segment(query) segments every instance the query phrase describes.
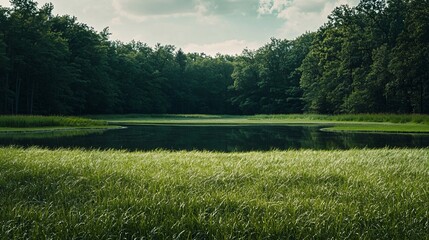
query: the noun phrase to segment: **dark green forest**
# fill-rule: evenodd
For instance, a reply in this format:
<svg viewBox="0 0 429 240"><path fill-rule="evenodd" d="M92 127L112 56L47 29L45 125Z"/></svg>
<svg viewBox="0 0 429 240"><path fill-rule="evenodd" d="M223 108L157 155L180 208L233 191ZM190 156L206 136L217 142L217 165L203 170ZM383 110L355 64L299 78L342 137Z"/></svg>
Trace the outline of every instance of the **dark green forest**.
<svg viewBox="0 0 429 240"><path fill-rule="evenodd" d="M339 114L344 113L429 113L429 0L362 0L357 7L342 6L335 9L329 17L329 21L316 32L307 33L293 40L272 39L264 46L254 51L245 49L239 56L218 55L210 56L200 53L185 53L176 46L159 44L153 47L141 42L126 43L110 40L108 27L100 32L70 16L53 15L53 4L39 5L31 0L11 0L11 8L0 7L0 114L81 115L85 114L162 113L254 114L307 113Z"/></svg>

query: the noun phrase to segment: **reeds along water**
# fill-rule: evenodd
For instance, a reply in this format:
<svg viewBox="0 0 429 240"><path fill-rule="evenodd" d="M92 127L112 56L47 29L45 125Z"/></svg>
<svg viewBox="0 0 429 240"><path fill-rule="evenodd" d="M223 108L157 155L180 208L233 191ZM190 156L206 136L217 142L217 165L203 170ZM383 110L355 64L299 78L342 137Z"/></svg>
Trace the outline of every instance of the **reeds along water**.
<svg viewBox="0 0 429 240"><path fill-rule="evenodd" d="M67 126L77 126L81 127L86 126L92 126L107 125L106 121L88 119L76 117L52 116L34 116L12 115L7 115L5 116L0 116L0 127L20 128L41 127Z"/></svg>
<svg viewBox="0 0 429 240"><path fill-rule="evenodd" d="M341 121L364 122L379 122L402 123L414 123L429 124L429 115L419 114L350 114L330 115L308 114L293 114L289 115L258 115L251 117L258 119L296 119L313 120L336 121Z"/></svg>

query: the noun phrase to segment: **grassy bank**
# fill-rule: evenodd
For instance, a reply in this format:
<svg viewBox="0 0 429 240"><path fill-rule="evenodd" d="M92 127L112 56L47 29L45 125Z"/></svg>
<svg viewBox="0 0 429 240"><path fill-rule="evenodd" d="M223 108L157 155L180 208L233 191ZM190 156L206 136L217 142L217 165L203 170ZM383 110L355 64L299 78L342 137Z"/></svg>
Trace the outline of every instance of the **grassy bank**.
<svg viewBox="0 0 429 240"><path fill-rule="evenodd" d="M0 116L0 137L9 137L12 135L19 138L32 138L36 137L41 138L47 136L84 135L91 131L105 131L103 130L118 128L117 126L109 126L105 120L98 120L75 117L51 116L15 116L7 115L5 116Z"/></svg>
<svg viewBox="0 0 429 240"><path fill-rule="evenodd" d="M302 115L298 114L286 115L266 115L244 116L218 115L141 115L137 114L135 115L107 115L91 116L87 118L52 116L0 116L0 132L26 132L70 130L70 128L107 128L107 123L114 125L178 124L189 125L306 125L310 124L328 126L323 130L333 131L374 132L395 132L418 133L429 133L429 115L403 115L381 114L338 115Z"/></svg>
<svg viewBox="0 0 429 240"><path fill-rule="evenodd" d="M102 120L97 120L75 117L53 116L31 116L8 115L4 116L0 116L0 128L29 128L52 127L80 127L103 126L108 123Z"/></svg>
<svg viewBox="0 0 429 240"><path fill-rule="evenodd" d="M178 125L310 125L308 124L325 126L324 130L331 131L368 132L391 132L414 133L429 133L429 115L404 115L382 114L335 115L291 114L293 115L266 115L244 116L218 115L116 115L92 116L97 119L102 119L112 124L125 125L171 124Z"/></svg>
<svg viewBox="0 0 429 240"><path fill-rule="evenodd" d="M396 239L427 239L429 235L429 150L395 150L305 151L282 151L239 153L179 152L158 151L129 153L118 151L46 150L38 149L0 148L0 239L24 238L43 239L50 238L63 239L67 238L94 239L146 238L167 239L180 238L221 239L230 238L325 239L329 238Z"/></svg>
<svg viewBox="0 0 429 240"><path fill-rule="evenodd" d="M429 124L429 115L411 114L353 114L331 115L305 114L292 114L290 115L260 115L252 116L251 119L268 119L289 120L300 119L316 121L347 122L367 122L390 123L404 123L425 124Z"/></svg>
<svg viewBox="0 0 429 240"><path fill-rule="evenodd" d="M429 133L429 125L421 124L373 124L367 123L369 124L344 124L326 128L323 128L322 131L341 132L374 132L378 133L382 132L389 133Z"/></svg>
<svg viewBox="0 0 429 240"><path fill-rule="evenodd" d="M251 117L251 119L260 119L258 120L272 119L290 121L297 120L297 121L301 120L309 122L324 122L330 124L335 125L322 130L328 131L351 132L378 132L401 133L429 133L429 115L407 114L402 115L392 114L346 114L344 115L259 115Z"/></svg>
<svg viewBox="0 0 429 240"><path fill-rule="evenodd" d="M81 128L52 128L50 127L44 128L24 129L20 128L18 129L0 128L0 139L17 140L22 140L26 139L30 140L39 139L60 138L82 136L94 134L101 134L108 130L113 129L117 129L117 127L109 126L93 126L95 127Z"/></svg>

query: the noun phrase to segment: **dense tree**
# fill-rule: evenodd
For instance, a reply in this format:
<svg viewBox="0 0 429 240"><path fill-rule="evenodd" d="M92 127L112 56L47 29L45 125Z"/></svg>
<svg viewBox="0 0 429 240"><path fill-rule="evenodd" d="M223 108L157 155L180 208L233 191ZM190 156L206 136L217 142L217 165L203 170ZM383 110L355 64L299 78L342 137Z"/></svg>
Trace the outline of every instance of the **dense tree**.
<svg viewBox="0 0 429 240"><path fill-rule="evenodd" d="M334 10L328 23L319 30L310 51L301 67L302 75L301 82L308 111L323 113L343 113L382 112L407 113L429 113L427 106L428 94L428 72L429 66L427 57L429 20L427 16L429 10L428 1L380 0L362 0L358 6L354 8L342 6Z"/></svg>
<svg viewBox="0 0 429 240"><path fill-rule="evenodd" d="M5 39L7 32L8 19L7 18L8 10L0 7L0 23L2 23L0 26L0 81L0 112L7 112L12 110L9 104L11 100L12 95L9 88L9 82L10 60L7 51L6 39Z"/></svg>
<svg viewBox="0 0 429 240"><path fill-rule="evenodd" d="M233 99L234 103L238 105L243 112L248 113L302 113L304 106L302 99L303 93L300 84L301 74L298 69L309 50L313 38L313 34L306 34L293 41L272 39L271 42L254 52L246 50L236 61L233 75L234 81L234 88L236 95Z"/></svg>
<svg viewBox="0 0 429 240"><path fill-rule="evenodd" d="M70 16L53 16L53 4L46 4L40 7L32 0L11 0L11 8L0 7L0 114L76 114L125 113L155 113L268 114L313 112L326 114L375 112L410 113L429 113L429 0L361 0L357 7L340 6L332 12L327 23L314 33L307 33L293 40L274 39L257 50L245 50L238 56L219 55L211 56L195 53L185 53L174 46L158 44L152 47L140 42L123 43L109 40L108 27L100 32Z"/></svg>
<svg viewBox="0 0 429 240"><path fill-rule="evenodd" d="M231 107L228 101L228 88L233 82L231 76L233 69L231 61L226 56L219 55L214 58L203 55L194 55L189 63L185 73L186 77L190 82L190 89L191 91L190 96L194 103L193 105L194 109L190 112L211 113L228 113L231 111Z"/></svg>
<svg viewBox="0 0 429 240"><path fill-rule="evenodd" d="M242 55L237 58L234 64L234 70L232 74L232 78L234 79L234 84L232 89L235 91L233 95L232 102L234 105L238 106L243 113L248 114L253 114L259 112L261 107L259 102L261 94L261 90L258 85L260 81L259 70L259 65L257 61L256 53L247 49L243 51Z"/></svg>
<svg viewBox="0 0 429 240"><path fill-rule="evenodd" d="M404 24L404 30L399 36L398 43L394 48L392 52L392 59L390 63L390 70L394 76L393 80L389 85L390 89L389 94L396 103L400 112L429 113L429 106L428 102L429 98L429 1L421 0L416 0L409 3Z"/></svg>
<svg viewBox="0 0 429 240"><path fill-rule="evenodd" d="M13 7L6 16L6 21L2 23L2 28L5 39L6 49L9 61L8 71L6 74L5 92L14 97L12 99L5 97L4 99L6 106L13 106L4 110L7 112L18 113L31 113L35 112L44 113L49 113L56 112L67 113L68 106L68 102L63 99L66 95L67 87L67 71L62 70L68 66L66 57L68 53L67 45L62 37L51 30L51 14L53 7L50 3L38 8L35 2L27 0L11 0Z"/></svg>

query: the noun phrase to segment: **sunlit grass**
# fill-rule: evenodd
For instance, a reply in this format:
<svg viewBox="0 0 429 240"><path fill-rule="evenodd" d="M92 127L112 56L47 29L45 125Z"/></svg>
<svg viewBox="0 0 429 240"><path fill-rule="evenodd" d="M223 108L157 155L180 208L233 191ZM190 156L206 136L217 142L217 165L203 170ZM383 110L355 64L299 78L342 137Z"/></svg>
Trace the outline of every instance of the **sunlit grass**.
<svg viewBox="0 0 429 240"><path fill-rule="evenodd" d="M410 123L429 124L429 115L413 114L353 114L331 115L307 114L292 114L290 115L257 115L250 118L253 119L303 119L312 120L335 121L360 122L378 122L401 123Z"/></svg>
<svg viewBox="0 0 429 240"><path fill-rule="evenodd" d="M0 116L0 128L26 128L49 127L78 127L97 126L106 125L107 122L100 120L95 120L76 117L52 116L30 116L8 115Z"/></svg>
<svg viewBox="0 0 429 240"><path fill-rule="evenodd" d="M429 115L415 115L375 114L337 115L300 114L278 115L232 116L234 115L139 115L113 115L91 116L91 118L107 120L110 124L123 125L139 125L162 124L185 125L317 125L324 126L325 130L333 131L368 132L391 132L414 133L429 132ZM325 126L333 126L328 128Z"/></svg>
<svg viewBox="0 0 429 240"><path fill-rule="evenodd" d="M395 149L332 151L313 151L307 150L234 153L152 151L146 152L59 150L0 148L0 239L125 239L142 238L171 239L177 238L222 239L231 238L254 239L272 238L277 239L341 239L350 238L373 239L428 239L429 233L429 149L403 150Z"/></svg>
<svg viewBox="0 0 429 240"><path fill-rule="evenodd" d="M298 122L307 123L352 122L385 123L404 123L425 124L429 124L429 115L407 114L402 115L392 114L355 114L333 115L305 114L272 115L237 116L235 115L183 115L149 115L135 114L133 115L106 115L90 116L91 118L104 120L114 122L155 122L190 123L198 123L202 124L221 123L253 124L280 123L300 123Z"/></svg>
<svg viewBox="0 0 429 240"><path fill-rule="evenodd" d="M12 129L4 128L0 128L0 139L16 140L33 139L39 139L60 138L82 136L93 134L101 134L108 130L114 128L106 127L102 127L98 127L78 128L79 129L73 128L42 128L44 129L37 128L33 129L31 128L27 131L27 127L24 131L22 128Z"/></svg>
<svg viewBox="0 0 429 240"><path fill-rule="evenodd" d="M350 124L352 125L340 125L322 129L327 131L354 132L381 132L402 133L429 133L429 125L423 124L396 124L392 125L382 124L360 124L356 125Z"/></svg>

